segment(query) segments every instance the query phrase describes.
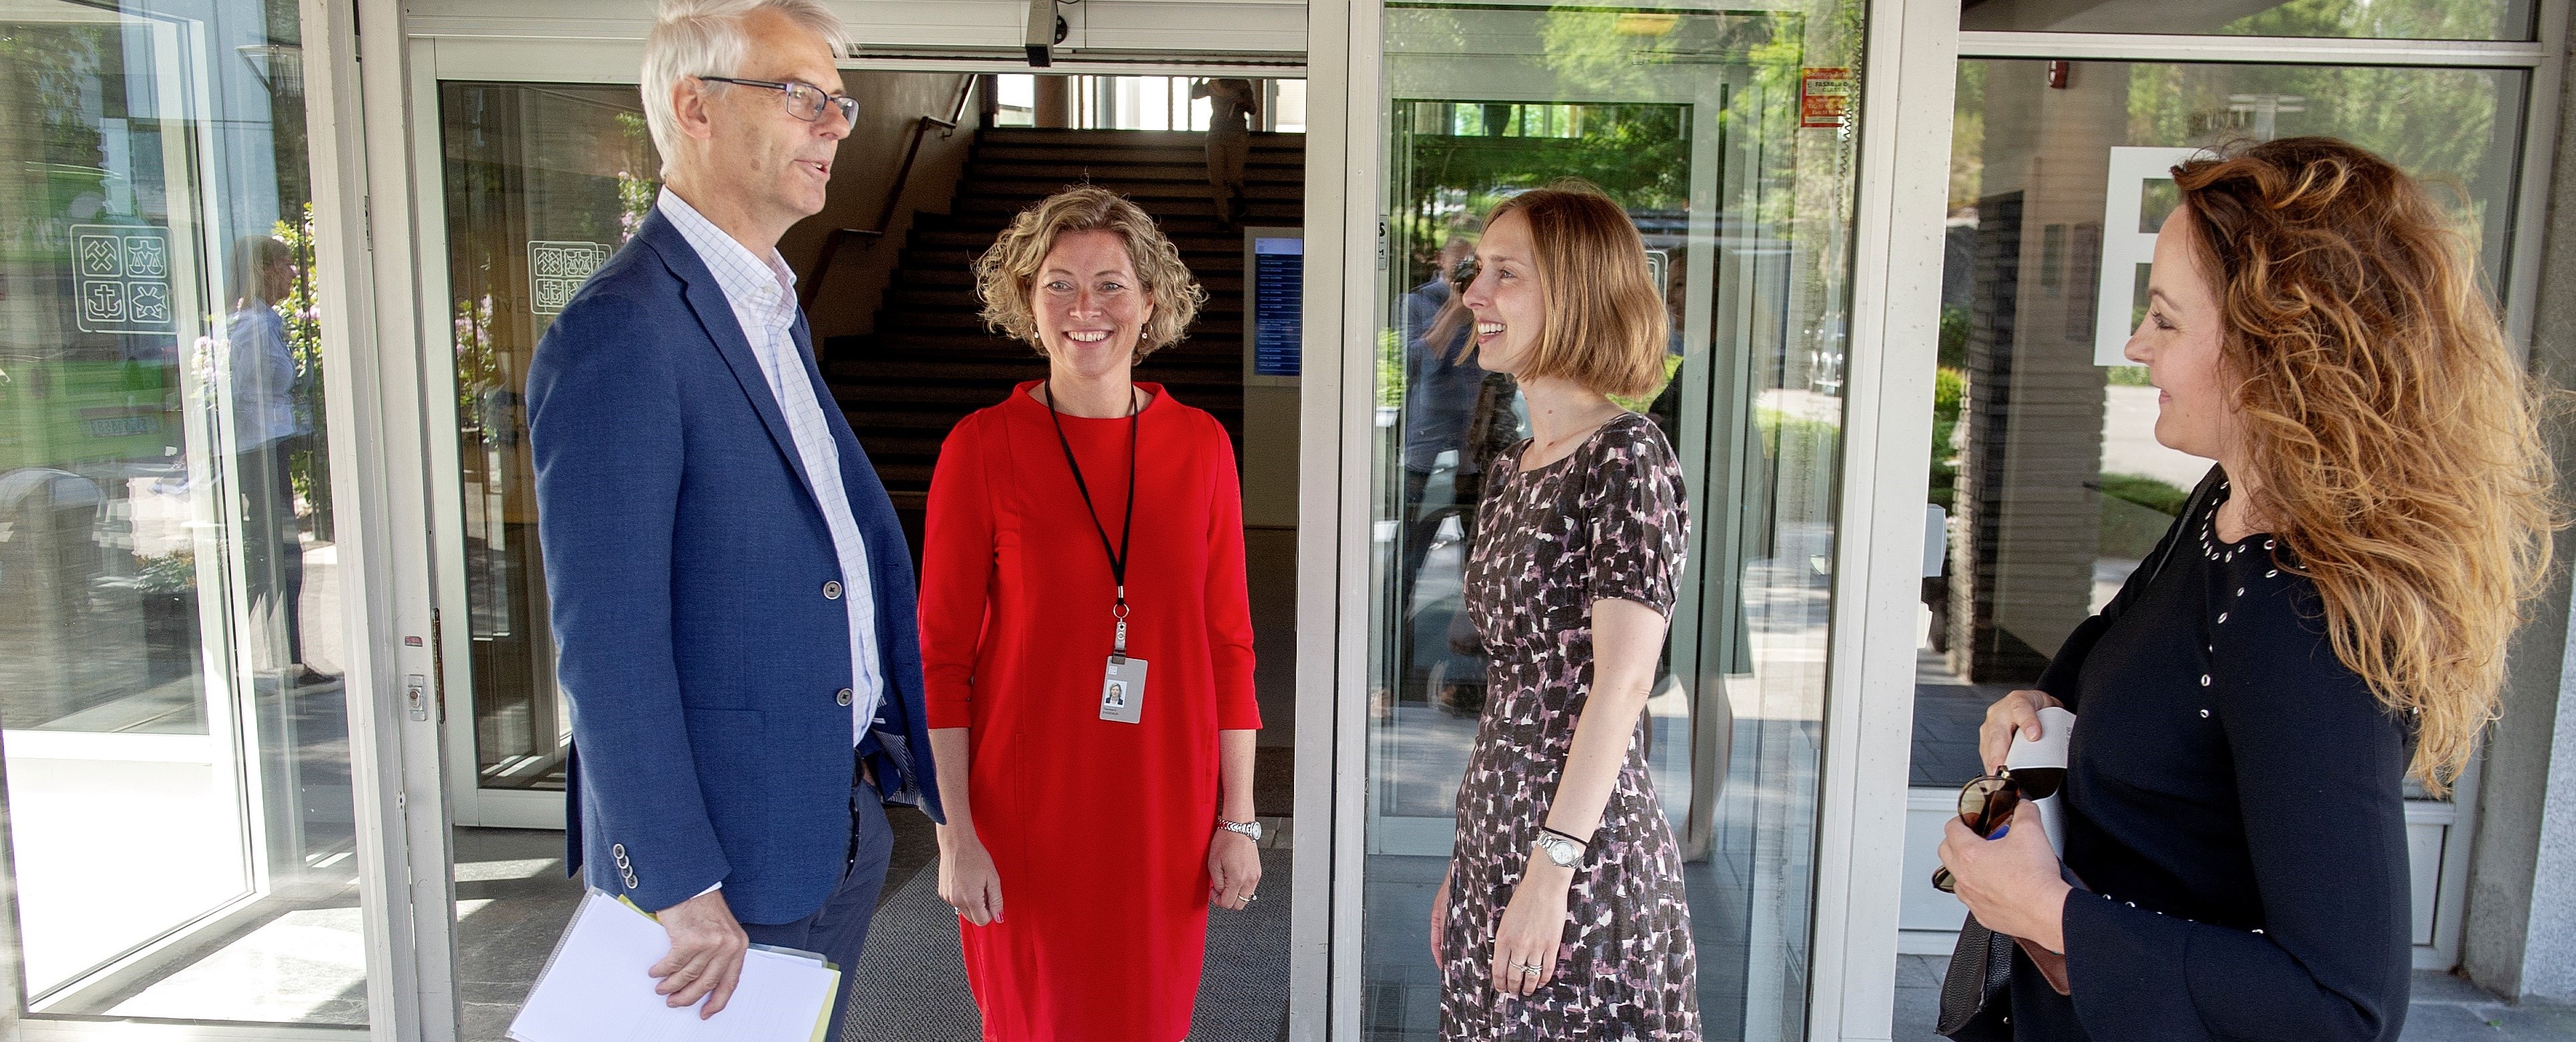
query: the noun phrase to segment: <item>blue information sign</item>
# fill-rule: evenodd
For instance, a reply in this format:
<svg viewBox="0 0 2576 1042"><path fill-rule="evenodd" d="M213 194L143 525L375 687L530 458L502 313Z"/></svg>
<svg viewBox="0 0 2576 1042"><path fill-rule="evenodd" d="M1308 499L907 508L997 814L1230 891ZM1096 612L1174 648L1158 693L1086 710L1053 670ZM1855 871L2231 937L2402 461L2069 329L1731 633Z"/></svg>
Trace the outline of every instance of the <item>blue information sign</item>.
<svg viewBox="0 0 2576 1042"><path fill-rule="evenodd" d="M1250 229L1250 244L1248 329L1249 377L1294 379L1301 374L1303 234L1291 229Z"/></svg>

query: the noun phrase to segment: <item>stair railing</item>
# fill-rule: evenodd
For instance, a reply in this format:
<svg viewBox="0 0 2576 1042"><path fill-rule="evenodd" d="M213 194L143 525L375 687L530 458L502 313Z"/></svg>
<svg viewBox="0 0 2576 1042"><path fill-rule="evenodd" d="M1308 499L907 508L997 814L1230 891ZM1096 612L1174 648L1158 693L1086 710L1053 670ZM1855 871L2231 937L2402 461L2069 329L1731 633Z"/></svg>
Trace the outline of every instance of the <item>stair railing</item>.
<svg viewBox="0 0 2576 1042"><path fill-rule="evenodd" d="M814 270L800 290L800 309L809 310L829 270L847 241L856 237L871 247L885 236L903 199L924 139L931 129L938 129L943 140L952 137L962 122L979 76L975 74L963 74L946 118L930 115L919 116L911 127L906 151L872 229L836 228L828 234Z"/></svg>

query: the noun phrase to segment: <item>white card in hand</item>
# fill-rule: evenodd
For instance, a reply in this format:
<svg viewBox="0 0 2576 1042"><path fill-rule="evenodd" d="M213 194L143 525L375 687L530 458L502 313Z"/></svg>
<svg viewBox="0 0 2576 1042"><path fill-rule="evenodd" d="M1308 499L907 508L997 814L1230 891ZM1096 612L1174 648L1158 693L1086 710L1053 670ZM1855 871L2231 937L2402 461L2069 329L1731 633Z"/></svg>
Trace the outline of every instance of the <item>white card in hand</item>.
<svg viewBox="0 0 2576 1042"><path fill-rule="evenodd" d="M2039 709L2037 714L2043 736L2035 741L2026 739L2023 730L2015 729L2004 765L2017 773L2026 768L2064 768L2068 766L2068 748L2077 714L2060 707L2050 706Z"/></svg>
<svg viewBox="0 0 2576 1042"><path fill-rule="evenodd" d="M2052 845L2062 858L2064 846L2061 803L2058 797L2068 772L2070 743L2077 716L2064 708L2052 706L2037 711L2043 737L2028 741L2020 728L2014 731L2004 765L2041 816L2041 824Z"/></svg>

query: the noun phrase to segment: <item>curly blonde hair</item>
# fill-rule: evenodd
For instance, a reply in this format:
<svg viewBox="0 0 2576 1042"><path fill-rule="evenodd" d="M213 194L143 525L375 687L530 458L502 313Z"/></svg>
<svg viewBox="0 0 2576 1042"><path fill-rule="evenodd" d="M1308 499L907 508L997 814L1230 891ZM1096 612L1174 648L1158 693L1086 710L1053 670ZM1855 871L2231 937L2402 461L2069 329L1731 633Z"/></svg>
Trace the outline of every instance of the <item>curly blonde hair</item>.
<svg viewBox="0 0 2576 1042"><path fill-rule="evenodd" d="M1182 339L1207 296L1182 260L1177 247L1162 234L1150 216L1132 201L1105 189L1086 185L1065 189L1023 210L974 265L982 319L995 332L1027 342L1042 354L1046 352L1037 328L1031 294L1036 275L1062 234L1103 229L1119 236L1153 307L1136 342L1135 361Z"/></svg>
<svg viewBox="0 0 2576 1042"><path fill-rule="evenodd" d="M2340 660L2367 682L2385 708L2410 719L2418 742L2409 771L2438 796L2469 762L2482 729L2495 716L2507 642L2549 566L2550 532L2564 524L2552 495L2553 467L2538 430L2540 399L2514 357L2476 276L2465 238L2423 186L2379 157L2340 140L2310 137L2260 143L2185 162L2172 170L2196 229L2194 249L2216 283L2224 324L2222 370L2233 380L2257 489L2253 505L2286 547L2281 567L2311 579L2321 595L2328 634Z"/></svg>

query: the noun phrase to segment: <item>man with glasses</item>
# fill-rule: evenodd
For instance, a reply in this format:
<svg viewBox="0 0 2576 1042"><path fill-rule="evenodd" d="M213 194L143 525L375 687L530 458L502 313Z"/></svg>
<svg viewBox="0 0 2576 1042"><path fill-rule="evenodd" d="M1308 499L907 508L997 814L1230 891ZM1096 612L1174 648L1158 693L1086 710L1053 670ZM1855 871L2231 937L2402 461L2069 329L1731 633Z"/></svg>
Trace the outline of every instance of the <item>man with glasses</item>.
<svg viewBox="0 0 2576 1042"><path fill-rule="evenodd" d="M595 275L546 331L531 366L527 395L545 564L563 686L574 708L574 753L568 786L570 863L594 885L658 914L672 947L650 971L668 1004L718 1016L733 993L749 942L816 951L846 970L856 968L893 844L883 803L916 804L937 819L938 801L924 715L909 551L884 489L822 381L778 239L792 224L822 210L835 154L857 115L833 63L842 28L818 0L664 0L646 43L641 92L666 184L632 242ZM842 1024L851 990L845 986L832 1015Z"/></svg>

